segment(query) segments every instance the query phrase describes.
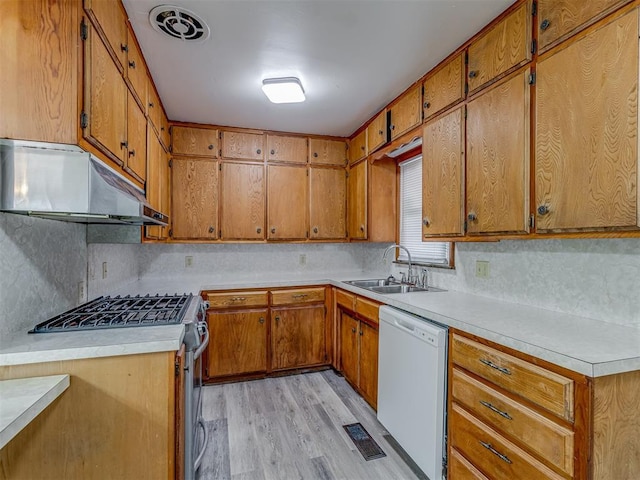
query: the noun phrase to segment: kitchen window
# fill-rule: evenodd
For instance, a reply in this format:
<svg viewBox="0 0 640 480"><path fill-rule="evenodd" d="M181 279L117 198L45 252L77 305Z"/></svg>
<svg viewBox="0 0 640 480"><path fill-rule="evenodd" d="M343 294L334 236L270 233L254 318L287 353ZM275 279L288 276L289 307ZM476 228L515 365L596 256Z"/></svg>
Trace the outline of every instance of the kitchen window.
<svg viewBox="0 0 640 480"><path fill-rule="evenodd" d="M422 242L422 156L418 156L400 163L400 244L404 246L410 251L413 263L449 268L453 267L451 251L453 242ZM408 258L405 252L401 250L396 261L407 262Z"/></svg>

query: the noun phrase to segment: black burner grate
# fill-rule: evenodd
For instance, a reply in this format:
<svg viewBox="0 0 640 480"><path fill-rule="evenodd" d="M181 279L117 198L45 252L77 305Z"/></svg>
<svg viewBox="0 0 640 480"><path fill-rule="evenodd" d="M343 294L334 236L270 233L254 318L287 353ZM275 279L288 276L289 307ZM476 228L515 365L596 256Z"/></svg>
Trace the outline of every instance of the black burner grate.
<svg viewBox="0 0 640 480"><path fill-rule="evenodd" d="M59 315L37 325L28 333L45 333L118 328L180 324L187 309L192 295L186 295L162 296L131 296L101 297Z"/></svg>

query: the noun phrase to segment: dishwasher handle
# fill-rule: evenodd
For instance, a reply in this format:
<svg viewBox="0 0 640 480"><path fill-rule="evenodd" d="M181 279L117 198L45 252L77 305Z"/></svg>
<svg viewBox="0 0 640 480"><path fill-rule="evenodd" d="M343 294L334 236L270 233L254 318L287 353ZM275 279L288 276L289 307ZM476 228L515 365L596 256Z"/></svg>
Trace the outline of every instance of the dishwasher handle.
<svg viewBox="0 0 640 480"><path fill-rule="evenodd" d="M414 333L415 331L415 326L408 323L402 321L398 319L394 319L394 324L398 327L410 333Z"/></svg>

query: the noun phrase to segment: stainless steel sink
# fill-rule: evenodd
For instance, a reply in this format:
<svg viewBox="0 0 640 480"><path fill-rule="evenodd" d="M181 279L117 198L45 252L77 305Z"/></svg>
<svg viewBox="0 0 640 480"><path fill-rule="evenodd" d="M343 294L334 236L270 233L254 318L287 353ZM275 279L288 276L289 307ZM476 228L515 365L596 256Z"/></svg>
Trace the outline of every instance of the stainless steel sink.
<svg viewBox="0 0 640 480"><path fill-rule="evenodd" d="M444 290L432 287L427 287L427 288L393 282L390 282L386 279L369 279L365 280L344 281L345 283L379 293L384 294L393 294L417 292L443 292Z"/></svg>
<svg viewBox="0 0 640 480"><path fill-rule="evenodd" d="M366 280L361 280L345 281L344 283L363 288L378 287L387 286L391 283L386 279L368 279Z"/></svg>

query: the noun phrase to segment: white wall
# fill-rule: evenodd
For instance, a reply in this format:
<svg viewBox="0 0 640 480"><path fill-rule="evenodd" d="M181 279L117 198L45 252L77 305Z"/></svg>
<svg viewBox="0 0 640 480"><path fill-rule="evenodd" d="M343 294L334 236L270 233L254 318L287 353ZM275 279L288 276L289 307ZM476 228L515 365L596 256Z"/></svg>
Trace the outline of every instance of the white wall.
<svg viewBox="0 0 640 480"><path fill-rule="evenodd" d="M86 242L86 230L84 225L32 218L14 214L0 213L0 335L29 329L38 323L79 304L78 285L81 281L86 286L87 249Z"/></svg>

